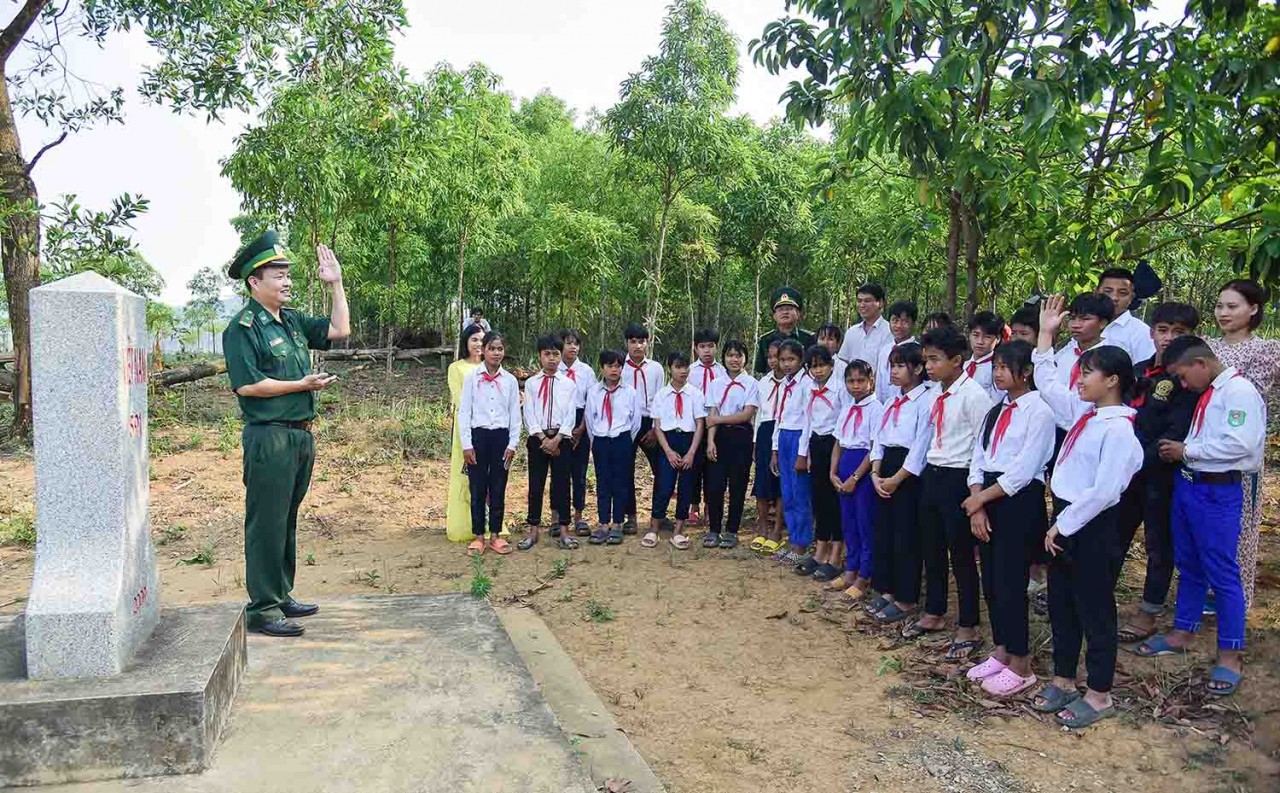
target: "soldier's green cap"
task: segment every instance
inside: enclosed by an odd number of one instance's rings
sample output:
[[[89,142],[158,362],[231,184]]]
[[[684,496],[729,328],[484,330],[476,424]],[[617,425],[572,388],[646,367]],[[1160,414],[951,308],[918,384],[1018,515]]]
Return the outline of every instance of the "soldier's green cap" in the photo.
[[[229,276],[234,280],[244,280],[260,267],[271,265],[281,265],[288,266],[291,262],[290,255],[281,242],[278,233],[269,229],[247,245],[238,253],[228,269]]]
[[[771,301],[771,311],[781,306],[791,306],[801,311],[803,310],[803,302],[801,294],[799,290],[789,286],[778,287],[772,294]]]

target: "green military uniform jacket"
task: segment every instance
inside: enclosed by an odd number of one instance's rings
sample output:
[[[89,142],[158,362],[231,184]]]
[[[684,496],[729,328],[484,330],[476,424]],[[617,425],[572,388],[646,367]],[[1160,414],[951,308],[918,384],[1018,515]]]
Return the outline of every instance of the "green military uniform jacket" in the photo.
[[[767,354],[769,345],[775,340],[796,339],[806,350],[817,342],[815,334],[797,327],[789,334],[783,334],[777,328],[761,336],[758,341],[754,366],[755,375],[763,375],[768,371]]]
[[[328,337],[330,322],[328,317],[312,317],[290,308],[281,308],[279,321],[255,300],[251,299],[233,318],[222,334],[224,356],[233,391],[269,378],[284,381],[299,381],[311,372],[308,349],[327,350],[331,346]],[[304,391],[267,398],[236,395],[246,423],[278,421],[309,421],[315,418],[316,391]]]

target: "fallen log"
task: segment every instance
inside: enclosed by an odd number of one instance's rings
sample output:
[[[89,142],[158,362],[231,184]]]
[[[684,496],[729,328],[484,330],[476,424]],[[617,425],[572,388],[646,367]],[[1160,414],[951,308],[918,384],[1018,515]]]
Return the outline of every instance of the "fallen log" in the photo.
[[[15,388],[16,380],[16,374],[11,372],[4,371],[0,371],[0,393],[11,394]]]
[[[364,360],[385,361],[388,355],[386,347],[379,349],[340,349],[323,351],[320,355],[322,360],[331,361]],[[431,348],[396,349],[394,360],[412,360],[416,361],[429,356],[453,355],[456,349],[452,347],[437,347]]]
[[[227,372],[225,360],[219,360],[215,362],[209,362],[194,364],[190,366],[154,372],[150,376],[150,382],[154,385],[166,387],[182,383],[191,382]]]

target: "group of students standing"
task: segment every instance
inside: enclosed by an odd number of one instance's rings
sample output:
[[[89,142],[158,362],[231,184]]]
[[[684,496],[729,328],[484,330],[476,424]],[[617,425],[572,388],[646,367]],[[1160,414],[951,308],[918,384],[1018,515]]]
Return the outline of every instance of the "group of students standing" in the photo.
[[[964,332],[943,315],[930,315],[918,341],[915,303],[886,304],[882,287],[866,283],[857,292],[860,322],[846,331],[824,324],[809,347],[795,326],[799,293],[785,288],[773,296],[779,330],[761,339],[759,379],[748,373],[746,345],[704,328],[693,336],[693,357],[672,351],[662,365],[648,357],[649,333],[635,323],[625,330],[625,349],[599,353],[599,377],[580,357],[582,335],[570,330],[537,339],[540,369],[523,387],[503,367],[503,335],[469,326],[459,354],[470,370],[449,373],[456,407],[456,448],[465,464],[472,554],[511,552],[502,527],[507,470],[524,435],[530,468],[528,532],[517,546],[526,551],[539,541],[544,488],[550,473],[554,539],[562,548],[618,544],[644,529],[640,545],[654,548],[670,524],[669,544],[684,551],[692,542],[685,529],[706,501],[705,548],[737,547],[752,466],[759,523],[750,548],[861,603],[871,617],[911,638],[947,630],[950,582],[955,579],[957,615],[947,658],[959,663],[981,652],[980,601],[987,602],[993,651],[966,674],[993,697],[1013,696],[1037,686],[1030,650],[1028,597],[1045,567],[1053,647],[1053,679],[1033,696],[1032,706],[1071,727],[1084,727],[1115,712],[1110,695],[1119,641],[1139,642],[1132,652],[1145,658],[1185,653],[1207,609],[1216,610],[1219,653],[1207,686],[1212,695],[1234,694],[1242,678],[1246,610],[1252,597],[1266,413],[1263,397],[1280,366],[1280,351],[1252,334],[1261,321],[1266,293],[1252,281],[1232,281],[1222,288],[1215,313],[1225,337],[1210,343],[1195,335],[1200,315],[1191,305],[1166,302],[1153,309],[1150,327],[1131,313],[1133,275],[1124,269],[1105,270],[1096,291],[1022,307],[1006,322],[993,312],[977,312]],[[1137,527],[1145,527],[1147,570],[1142,602],[1134,619],[1119,627],[1114,588]],[[643,454],[655,476],[648,523],[637,519],[635,452]],[[1175,566],[1180,576],[1172,632],[1156,634]],[[599,521],[594,530],[584,519],[588,465],[594,460]],[[1082,694],[1076,678],[1082,648],[1088,670]],[[1071,339],[1054,349],[1061,328]]]

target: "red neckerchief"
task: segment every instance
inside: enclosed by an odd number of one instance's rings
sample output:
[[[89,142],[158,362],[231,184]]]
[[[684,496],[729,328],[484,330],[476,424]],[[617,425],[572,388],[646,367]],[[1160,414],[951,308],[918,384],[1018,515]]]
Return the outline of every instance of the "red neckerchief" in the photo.
[[[481,369],[481,385],[488,383],[493,384],[496,389],[502,394],[502,387],[500,382],[502,374],[501,368],[497,373],[490,375],[486,369]]]
[[[1081,370],[1079,358],[1084,352],[1078,344],[1074,351],[1077,358],[1071,370],[1069,381],[1069,389],[1075,390],[1081,374]]]
[[[936,428],[936,438],[935,447],[941,449],[944,426],[945,412],[945,407],[944,403],[945,399],[952,395],[950,391],[942,391],[936,400],[931,410],[929,420]]]
[[[626,360],[633,370],[633,387],[639,390],[638,386],[643,383],[643,388],[646,406],[648,404],[649,398],[647,384],[647,376],[645,376],[643,371],[644,363],[637,365],[628,357]]]
[[[825,395],[830,389],[825,385],[820,388],[814,390],[811,394],[810,402],[807,407],[807,412],[811,418],[814,404],[819,399],[827,404],[830,408],[834,409],[834,405]]]
[[[547,428],[551,427],[552,411],[553,381],[553,377],[548,377],[544,372],[538,391],[538,397],[542,402],[547,418]]]
[[[613,389],[604,388],[604,397],[602,407],[602,413],[608,420],[608,425],[611,430],[613,419],[613,413],[611,401],[612,395],[617,391],[620,386],[615,386]]]
[[[993,353],[980,360],[976,359],[971,359],[967,366],[967,375],[971,378],[975,377],[978,366],[986,363],[992,359]]]
[[[703,370],[703,377],[702,390],[704,394],[708,393],[708,380],[714,383],[715,375],[713,368],[700,363]]]
[[[1192,425],[1193,432],[1192,437],[1198,437],[1203,426],[1208,406],[1212,396],[1215,391],[1215,387],[1211,384],[1199,398],[1193,414]],[[1230,379],[1234,379],[1243,376],[1237,371]]]
[[[1091,409],[1083,415],[1073,426],[1065,437],[1059,457],[1059,462],[1066,459],[1088,423],[1097,413],[1097,409]]]
[[[783,390],[783,394],[778,411],[775,415],[776,419],[781,420],[782,414],[785,409],[786,403],[789,396],[797,382],[793,377]]]
[[[881,431],[885,428],[891,416],[892,416],[895,428],[898,424],[900,416],[901,406],[911,400],[909,394],[903,394],[894,399],[893,403],[883,416],[882,420]]]
[[[778,391],[783,381],[771,376],[773,384],[768,400],[771,404],[772,411],[772,415],[775,420],[779,417],[778,408]]]
[[[842,436],[845,432],[851,418],[854,419],[854,435],[856,436],[862,424],[863,418],[863,407],[855,402],[850,408],[842,425],[841,432]]]
[[[722,412],[730,390],[735,386],[742,388],[745,393],[745,387],[736,379],[731,378],[726,386],[717,408]]]
[[[677,418],[683,419],[683,397],[682,393],[683,389],[679,390],[680,391],[673,390],[675,397],[675,411]]]
[[[1017,405],[1016,401],[1007,404],[997,420],[994,431],[991,443],[990,451],[992,458],[996,453],[999,443],[1006,434],[1012,419],[1013,412]]]

